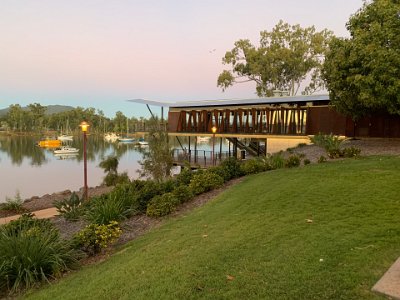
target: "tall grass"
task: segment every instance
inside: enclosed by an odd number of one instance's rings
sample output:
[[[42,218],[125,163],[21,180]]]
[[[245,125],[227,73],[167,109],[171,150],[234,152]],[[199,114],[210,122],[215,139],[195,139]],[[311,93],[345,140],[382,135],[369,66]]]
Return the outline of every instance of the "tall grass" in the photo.
[[[4,291],[7,290],[12,293],[25,288],[29,288],[40,282],[46,281],[59,276],[65,271],[76,266],[78,262],[79,253],[71,248],[66,242],[60,239],[58,230],[52,226],[50,222],[46,220],[35,220],[31,216],[25,217],[21,219],[0,227],[0,290]]]

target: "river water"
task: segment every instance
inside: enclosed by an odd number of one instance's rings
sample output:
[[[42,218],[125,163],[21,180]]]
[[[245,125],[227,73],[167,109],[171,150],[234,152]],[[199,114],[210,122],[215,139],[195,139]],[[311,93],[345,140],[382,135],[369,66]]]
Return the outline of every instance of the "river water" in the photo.
[[[18,192],[23,200],[35,196],[40,196],[69,189],[73,191],[78,190],[83,186],[83,139],[77,136],[67,145],[80,149],[77,155],[62,157],[54,155],[53,150],[36,146],[39,138],[23,136],[0,136],[0,202],[4,202],[7,197],[13,198]],[[139,147],[135,144],[106,142],[101,136],[90,135],[88,139],[87,147],[88,151],[88,187],[100,185],[104,176],[103,170],[98,165],[103,159],[110,155],[116,155],[119,160],[118,172],[127,172],[130,178],[138,178],[140,167],[139,161],[142,160],[142,154]],[[272,153],[292,147],[301,142],[306,142],[307,140],[280,139],[276,140],[271,139],[268,143],[268,152]],[[208,150],[212,149],[210,143],[203,143],[198,145],[198,149]],[[171,139],[171,147],[178,148],[181,147],[175,139]],[[223,148],[227,149],[227,143],[223,143]],[[185,140],[181,141],[186,147]]]

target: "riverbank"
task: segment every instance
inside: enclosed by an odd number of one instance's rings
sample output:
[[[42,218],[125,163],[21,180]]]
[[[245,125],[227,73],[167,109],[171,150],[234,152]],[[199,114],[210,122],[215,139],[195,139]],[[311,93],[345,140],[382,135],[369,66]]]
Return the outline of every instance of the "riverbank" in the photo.
[[[400,139],[350,139],[344,141],[342,144],[343,147],[349,147],[353,146],[361,149],[361,156],[382,155],[400,155]],[[51,194],[46,194],[42,196],[35,196],[24,200],[23,207],[27,212],[32,212],[38,210],[46,209],[54,206],[53,202],[71,197],[72,191],[70,190],[63,190],[65,191],[55,192]],[[292,149],[290,152],[300,154],[304,154],[305,158],[309,159],[312,163],[316,163],[321,156],[326,156],[325,150],[320,147],[310,144],[312,145],[306,145]],[[98,196],[110,192],[113,187],[99,186],[89,188],[88,193],[90,197]],[[0,217],[4,217],[16,214],[12,212],[0,211]],[[82,195],[82,188],[80,191],[76,191],[80,197]],[[289,153],[286,150],[286,155]]]

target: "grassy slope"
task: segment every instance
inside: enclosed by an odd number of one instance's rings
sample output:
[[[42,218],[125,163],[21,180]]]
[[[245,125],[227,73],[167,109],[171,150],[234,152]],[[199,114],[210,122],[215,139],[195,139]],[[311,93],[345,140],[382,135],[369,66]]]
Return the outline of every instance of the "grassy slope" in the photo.
[[[128,244],[110,259],[98,265],[87,267],[56,284],[29,295],[35,299],[148,299],[171,298],[248,299],[252,298],[277,299],[372,299],[379,297],[370,292],[372,286],[400,254],[399,192],[400,180],[400,158],[378,157],[308,166],[300,169],[280,170],[247,177],[244,182],[227,191],[205,206],[185,217],[170,221],[165,225]],[[234,280],[228,280],[226,275],[233,276]],[[311,225],[305,219],[314,219]]]

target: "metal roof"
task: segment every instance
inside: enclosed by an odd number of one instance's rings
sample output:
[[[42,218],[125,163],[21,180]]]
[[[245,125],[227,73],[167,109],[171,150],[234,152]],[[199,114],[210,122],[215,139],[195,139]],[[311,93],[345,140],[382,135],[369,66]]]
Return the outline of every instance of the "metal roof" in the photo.
[[[324,94],[322,95],[309,95],[278,97],[257,98],[247,99],[231,99],[209,100],[186,101],[178,102],[165,102],[149,100],[141,99],[136,99],[128,100],[126,101],[137,103],[155,106],[159,106],[176,108],[189,107],[207,107],[212,106],[243,105],[266,104],[290,103],[303,102],[321,101],[325,101],[329,100],[329,94]]]

